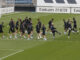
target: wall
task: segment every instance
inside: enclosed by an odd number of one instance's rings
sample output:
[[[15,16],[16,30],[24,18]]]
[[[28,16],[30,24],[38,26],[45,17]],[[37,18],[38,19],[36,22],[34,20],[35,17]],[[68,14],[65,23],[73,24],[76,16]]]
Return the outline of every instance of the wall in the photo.
[[[40,12],[51,13],[75,13],[80,14],[80,1],[79,0],[75,0],[77,1],[77,4],[68,4],[67,2],[64,4],[60,4],[55,2],[55,0],[53,0],[53,3],[45,3],[44,0],[37,0],[36,11],[36,12]],[[63,0],[65,1],[67,0]]]
[[[80,7],[36,7],[36,12],[40,12],[51,13],[75,13],[80,14]]]
[[[14,12],[14,7],[8,7],[4,8],[0,8],[1,14],[10,13]]]

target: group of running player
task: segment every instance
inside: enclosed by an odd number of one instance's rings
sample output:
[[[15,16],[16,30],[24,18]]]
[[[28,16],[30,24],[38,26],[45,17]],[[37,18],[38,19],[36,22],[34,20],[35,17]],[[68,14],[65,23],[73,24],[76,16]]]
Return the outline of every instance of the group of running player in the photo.
[[[9,28],[10,38],[9,36],[10,40],[14,35],[14,38],[18,38],[17,34],[20,34],[20,37],[24,37],[25,39],[28,38],[28,40],[32,39],[33,37],[33,26],[32,19],[27,17],[23,20],[22,19],[18,19],[16,22],[16,24],[12,18],[9,23]],[[39,18],[38,20],[37,18],[36,31],[38,35],[37,34],[37,39],[44,38],[42,39],[47,40],[46,36],[46,32],[48,32],[50,30],[53,35],[53,39],[55,39],[55,33],[58,33],[60,35],[62,34],[55,29],[57,28],[55,28],[53,23],[54,19],[53,18],[49,21],[48,26],[49,24],[49,27],[47,31],[46,28],[44,24],[42,24],[42,23]],[[65,19],[63,19],[64,23],[64,29],[65,31],[64,33],[65,35],[68,30],[68,39],[70,36],[71,31],[76,32],[77,32],[77,25],[76,20],[77,19],[73,18],[73,22],[74,24],[72,29],[72,22],[69,18],[68,21],[65,21]],[[3,30],[4,24],[3,26],[3,21],[1,25],[0,23],[0,33],[2,33],[3,34],[3,38],[4,38]],[[28,34],[28,36],[27,38],[25,34]]]
[[[71,32],[76,33],[74,32],[79,32],[77,29],[77,23],[75,18],[73,17],[72,21],[73,20],[72,22],[71,19],[67,19],[69,20],[67,21],[64,19],[63,18],[64,24],[64,32],[65,30],[64,34],[66,34],[68,30],[68,38],[70,38],[70,36]]]

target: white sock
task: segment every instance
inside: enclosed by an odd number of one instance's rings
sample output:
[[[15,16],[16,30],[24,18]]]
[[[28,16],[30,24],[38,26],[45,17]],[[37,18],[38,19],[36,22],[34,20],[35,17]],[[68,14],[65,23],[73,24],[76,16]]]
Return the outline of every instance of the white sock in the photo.
[[[25,35],[24,38],[26,38]]]
[[[52,32],[49,33],[52,34]]]
[[[39,36],[38,39],[40,39]]]
[[[16,38],[17,38],[16,34],[15,37]]]
[[[33,34],[31,34],[31,38],[33,38]]]
[[[33,38],[33,36],[29,37],[32,38]]]
[[[12,38],[11,34],[10,36],[10,40]]]
[[[30,38],[27,39],[30,40]]]
[[[53,38],[54,39],[55,39],[54,35]]]
[[[77,32],[79,32],[78,30]]]
[[[71,32],[76,33],[74,31]]]
[[[27,33],[27,31],[24,32]]]
[[[66,35],[66,32],[63,33]]]
[[[3,37],[4,38],[5,38],[4,34]]]
[[[41,34],[40,37],[41,38],[42,38]]]

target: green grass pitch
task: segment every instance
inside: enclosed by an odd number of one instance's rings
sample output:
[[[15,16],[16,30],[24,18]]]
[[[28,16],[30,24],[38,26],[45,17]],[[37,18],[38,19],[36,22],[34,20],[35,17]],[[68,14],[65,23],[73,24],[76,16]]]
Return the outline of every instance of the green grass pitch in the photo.
[[[78,14],[55,14],[43,13],[39,13],[23,12],[19,12],[21,13],[17,13],[7,14],[3,15],[0,19],[0,24],[3,20],[4,24],[5,22],[4,27],[4,35],[6,36],[3,40],[1,37],[1,33],[0,36],[0,60],[80,60],[80,33],[71,33],[71,36],[69,40],[67,36],[68,35],[64,35],[64,31],[63,24],[64,26],[63,22],[63,18],[67,19],[70,18],[72,19],[74,17],[76,18],[78,26],[79,29],[80,25],[80,15]],[[12,39],[7,39],[7,37],[9,37],[8,31],[9,29],[8,24],[11,18],[12,18],[16,21],[19,18],[24,19],[26,16],[27,18],[27,16],[32,18],[33,23],[34,27],[34,39],[28,41],[27,39],[22,39],[20,38],[13,40],[14,39],[10,40]],[[48,21],[52,18],[54,18],[54,24],[57,29],[58,30],[63,33],[61,34],[63,35],[60,35],[56,34],[56,37],[54,41],[51,34],[49,34],[49,31],[46,35],[47,37],[47,41],[42,40],[44,39],[37,40],[37,35],[35,31],[35,26],[37,22],[37,19],[40,18],[43,24],[44,23],[48,29]],[[26,35],[27,37],[27,34]]]

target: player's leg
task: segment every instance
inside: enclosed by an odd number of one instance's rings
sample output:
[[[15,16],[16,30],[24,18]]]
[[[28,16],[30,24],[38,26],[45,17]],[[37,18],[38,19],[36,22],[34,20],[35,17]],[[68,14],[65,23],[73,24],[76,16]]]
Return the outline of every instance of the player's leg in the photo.
[[[59,34],[60,35],[62,34],[58,31],[56,29],[55,32]]]
[[[37,39],[40,39],[40,31],[38,29],[37,34]]]
[[[67,31],[67,27],[65,27],[64,29],[64,33],[66,36]]]
[[[9,36],[10,34],[9,38],[12,39],[12,28],[10,28],[9,31]]]
[[[26,40],[25,31],[25,30],[22,31],[22,35]]]
[[[53,39],[55,39],[55,32],[53,32]]]
[[[69,28],[68,34],[68,38],[70,38],[71,30],[71,28]]]
[[[32,29],[30,36],[31,34],[31,38],[33,38],[33,31]]]
[[[15,32],[15,28],[13,28],[13,32],[12,30],[14,37],[15,38],[17,38],[17,33]]]
[[[30,40],[30,34],[31,34],[29,30],[28,32],[28,40]]]
[[[40,38],[42,38],[42,34],[41,29],[39,34]]]

